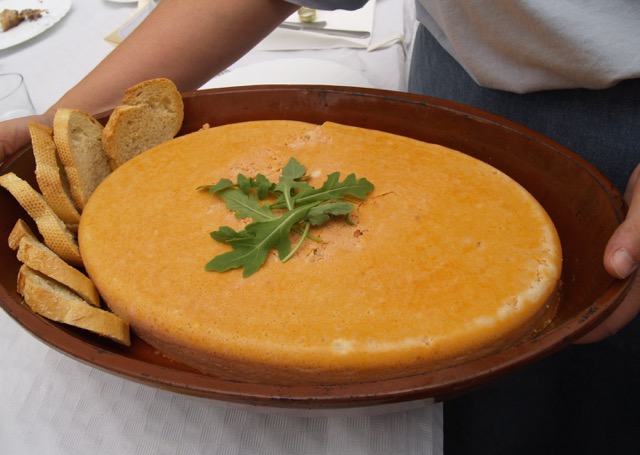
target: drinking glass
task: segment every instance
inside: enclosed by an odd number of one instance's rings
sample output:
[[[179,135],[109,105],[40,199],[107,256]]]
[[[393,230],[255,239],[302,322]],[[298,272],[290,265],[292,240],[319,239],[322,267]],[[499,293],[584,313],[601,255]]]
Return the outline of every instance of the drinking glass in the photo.
[[[0,74],[0,121],[2,121],[35,114],[35,109],[30,98],[23,76],[17,73],[7,73],[5,74]]]

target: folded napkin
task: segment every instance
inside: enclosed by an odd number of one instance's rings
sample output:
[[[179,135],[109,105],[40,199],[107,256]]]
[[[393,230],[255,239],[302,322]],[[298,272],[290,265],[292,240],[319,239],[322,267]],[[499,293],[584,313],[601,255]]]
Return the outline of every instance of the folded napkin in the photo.
[[[302,30],[291,30],[279,28],[275,30],[258,45],[255,49],[266,51],[301,50],[341,48],[368,48],[371,40],[373,29],[376,0],[371,0],[359,10],[351,11],[338,10],[334,11],[328,11],[316,10],[316,21],[322,21],[326,22],[325,28],[329,29],[351,31],[366,31],[371,34],[366,38],[357,38],[334,36],[318,32]],[[297,12],[289,17],[286,22],[301,23]]]
[[[137,9],[126,22],[119,27],[107,36],[104,39],[114,45],[118,45],[140,24],[155,7],[160,0],[138,0]]]

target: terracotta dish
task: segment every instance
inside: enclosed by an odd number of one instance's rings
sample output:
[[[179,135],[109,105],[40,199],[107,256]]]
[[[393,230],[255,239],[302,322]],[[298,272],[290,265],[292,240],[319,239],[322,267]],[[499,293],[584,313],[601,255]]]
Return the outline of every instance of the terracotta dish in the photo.
[[[468,391],[563,348],[581,336],[614,310],[630,287],[631,281],[611,279],[602,266],[602,253],[609,237],[623,218],[625,209],[621,196],[599,172],[575,154],[531,131],[508,121],[468,107],[420,96],[385,91],[314,86],[257,86],[192,92],[184,94],[185,118],[182,133],[195,131],[205,123],[212,126],[258,119],[288,119],[316,123],[330,121],[385,131],[447,146],[484,160],[512,177],[527,189],[544,207],[553,220],[560,236],[564,257],[561,300],[556,317],[547,328],[532,339],[515,343],[496,353],[427,373],[374,382],[337,385],[299,385],[291,386],[224,380],[203,374],[158,355],[150,346],[134,336],[130,349],[41,318],[24,305],[16,291],[16,280],[19,263],[5,241],[0,242],[0,303],[5,311],[34,336],[55,349],[87,364],[125,378],[172,391],[230,402],[281,408],[318,409],[352,408],[378,405],[407,403],[417,400],[439,400]],[[0,238],[6,239],[17,218],[29,219],[7,191],[0,193]],[[5,163],[0,172],[14,172],[35,185],[33,154],[28,148]],[[98,118],[106,120],[107,112]]]

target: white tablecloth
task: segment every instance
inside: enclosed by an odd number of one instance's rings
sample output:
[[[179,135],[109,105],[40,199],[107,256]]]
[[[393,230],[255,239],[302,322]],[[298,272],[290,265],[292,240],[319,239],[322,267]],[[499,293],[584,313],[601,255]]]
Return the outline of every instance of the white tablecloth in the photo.
[[[439,404],[423,404],[409,411],[378,414],[336,413],[330,416],[310,413],[293,415],[264,409],[249,409],[210,400],[181,395],[142,385],[105,373],[60,354],[35,339],[4,313],[0,311],[0,403],[0,453],[5,454],[242,454],[437,454],[442,453],[442,410]],[[24,75],[36,109],[43,111],[76,83],[114,47],[103,39],[128,18],[135,9],[135,4],[108,2],[101,0],[75,0],[70,12],[62,21],[41,35],[17,46],[0,51],[0,72],[19,72]],[[371,52],[361,49],[333,49],[305,51],[252,52],[234,65],[232,69],[268,60],[283,58],[324,59],[345,65],[365,76],[373,87],[394,90],[406,90],[406,51],[413,34],[412,0],[378,0],[372,44],[400,32],[403,40]]]
[[[0,73],[11,72],[22,72],[37,111],[41,112],[58,100],[61,95],[77,83],[113,49],[113,45],[103,39],[126,21],[136,10],[135,3],[118,3],[101,0],[74,0],[70,12],[58,23],[40,35],[17,46],[0,51]],[[406,91],[407,69],[404,46],[398,41],[390,45],[371,52],[361,49],[331,49],[300,51],[252,51],[234,65],[232,69],[270,60],[297,58],[326,60],[346,66],[360,73],[376,88]],[[410,46],[414,29],[413,0],[378,0],[373,33],[371,39],[372,44],[379,43],[398,33],[402,35],[406,46]]]

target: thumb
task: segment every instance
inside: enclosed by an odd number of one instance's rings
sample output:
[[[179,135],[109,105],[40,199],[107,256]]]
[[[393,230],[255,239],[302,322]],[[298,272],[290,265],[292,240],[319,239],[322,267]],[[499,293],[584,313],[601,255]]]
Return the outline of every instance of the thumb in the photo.
[[[629,207],[626,219],[616,230],[610,239],[604,253],[604,265],[607,271],[613,276],[619,278],[626,278],[637,268],[640,261],[640,165],[638,165],[632,174],[625,193],[625,199]]]

